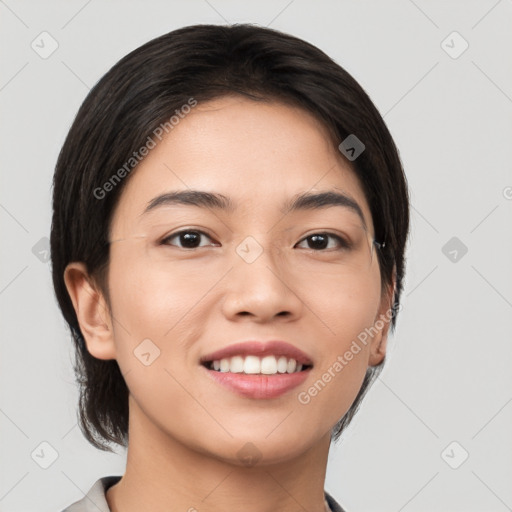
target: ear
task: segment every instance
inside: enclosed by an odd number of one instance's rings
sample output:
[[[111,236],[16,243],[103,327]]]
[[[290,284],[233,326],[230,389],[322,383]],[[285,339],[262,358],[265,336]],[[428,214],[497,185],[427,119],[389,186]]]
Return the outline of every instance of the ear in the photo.
[[[369,366],[376,366],[382,363],[386,355],[388,335],[391,323],[396,285],[395,274],[391,283],[385,288],[382,293],[380,306],[373,327],[372,327],[374,334],[370,348],[369,362]]]
[[[81,262],[69,263],[64,272],[64,281],[74,307],[81,331],[84,337],[88,352],[93,356],[99,359],[115,359],[115,349],[112,323],[106,301],[103,295],[89,275],[85,264]]]

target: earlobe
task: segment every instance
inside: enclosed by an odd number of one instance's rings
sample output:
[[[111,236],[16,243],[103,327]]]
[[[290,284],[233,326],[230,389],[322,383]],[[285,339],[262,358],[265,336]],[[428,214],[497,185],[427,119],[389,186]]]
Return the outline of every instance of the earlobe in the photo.
[[[369,362],[369,366],[376,366],[381,364],[386,354],[388,333],[389,325],[389,321],[384,328],[376,335],[372,343],[370,351]]]
[[[107,360],[116,358],[112,324],[104,296],[90,277],[85,264],[81,262],[74,262],[67,265],[64,274],[64,281],[74,307],[81,331],[84,337],[88,352],[96,358]]]
[[[395,293],[395,279],[393,279],[393,283],[389,285],[386,291],[382,296],[379,312],[374,324],[374,329],[377,331],[373,339],[370,349],[369,362],[369,366],[376,366],[382,363],[386,355],[387,347],[387,342],[393,314],[393,309]]]

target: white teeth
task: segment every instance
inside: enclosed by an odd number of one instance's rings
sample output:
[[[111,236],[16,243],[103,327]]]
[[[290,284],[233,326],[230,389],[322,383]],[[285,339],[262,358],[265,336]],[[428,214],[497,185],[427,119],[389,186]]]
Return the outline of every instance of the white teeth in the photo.
[[[244,369],[244,373],[249,374],[256,374],[260,373],[261,367],[260,359],[256,356],[247,356],[245,359],[243,369]]]
[[[280,373],[286,373],[287,371],[288,361],[286,357],[284,356],[282,356],[278,359],[277,364],[277,371]]]
[[[235,356],[231,358],[230,367],[230,371],[233,373],[242,373],[244,370],[244,359],[240,356]]]
[[[277,362],[275,357],[273,356],[267,356],[261,359],[261,373],[264,374],[273,374],[277,373]]]
[[[213,361],[210,368],[216,371],[235,373],[256,374],[274,375],[275,374],[293,373],[301,371],[303,366],[294,359],[281,356],[278,358],[272,355],[261,357],[250,355],[245,357],[238,355],[230,358],[225,358]]]

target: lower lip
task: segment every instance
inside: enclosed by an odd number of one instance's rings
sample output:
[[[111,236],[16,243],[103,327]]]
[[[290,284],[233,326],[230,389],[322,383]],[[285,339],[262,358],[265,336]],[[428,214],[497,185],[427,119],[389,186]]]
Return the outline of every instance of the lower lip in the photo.
[[[300,372],[269,375],[222,372],[208,369],[203,367],[214,380],[224,386],[228,389],[242,396],[257,399],[269,399],[278,397],[303,383],[307,378],[309,374],[310,368]]]

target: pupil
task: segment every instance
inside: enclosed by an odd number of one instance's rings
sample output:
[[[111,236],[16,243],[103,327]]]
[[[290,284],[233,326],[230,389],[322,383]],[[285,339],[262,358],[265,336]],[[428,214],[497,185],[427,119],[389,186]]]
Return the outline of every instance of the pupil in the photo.
[[[322,249],[327,247],[327,237],[323,235],[312,235],[309,239],[309,244],[310,248],[317,249]]]
[[[192,248],[196,247],[196,245],[199,241],[200,239],[200,235],[196,232],[188,232],[186,233],[181,235],[180,237],[181,239],[181,243],[183,247]]]

